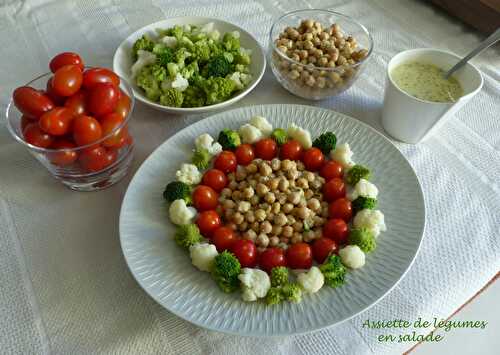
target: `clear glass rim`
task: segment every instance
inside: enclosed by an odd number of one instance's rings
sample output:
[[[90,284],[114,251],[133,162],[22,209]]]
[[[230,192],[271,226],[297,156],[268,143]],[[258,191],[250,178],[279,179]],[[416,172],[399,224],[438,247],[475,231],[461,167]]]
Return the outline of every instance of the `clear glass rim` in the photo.
[[[77,152],[93,147],[112,137],[117,132],[127,125],[133,111],[135,103],[135,99],[132,88],[126,80],[115,73],[120,79],[120,85],[124,85],[126,89],[126,93],[130,100],[130,110],[123,122],[109,133],[105,136],[101,137],[98,141],[88,144],[71,148],[52,149],[35,146],[25,141],[24,138],[17,134],[16,130],[12,125],[9,116],[14,107],[13,99],[11,98],[7,106],[5,115],[7,128],[16,141],[17,141],[30,149],[40,153],[50,153],[74,151]],[[40,75],[22,86],[29,86],[36,81],[45,77],[53,74],[51,71]],[[90,67],[86,66],[85,69],[98,68],[96,67]]]
[[[348,64],[342,65],[342,68],[354,68],[360,65],[369,59],[373,50],[373,44],[374,42],[371,34],[366,27],[356,20],[351,17],[338,12],[322,9],[302,9],[289,12],[279,17],[273,24],[269,33],[269,39],[273,52],[275,52],[282,58],[292,63],[302,67],[314,70],[334,71],[338,71],[341,67],[326,67],[312,66],[308,64],[304,64],[289,57],[282,53],[277,47],[272,36],[275,29],[285,18],[301,13],[318,12],[334,15],[355,24],[367,35],[369,42],[369,46],[367,56],[354,64]]]

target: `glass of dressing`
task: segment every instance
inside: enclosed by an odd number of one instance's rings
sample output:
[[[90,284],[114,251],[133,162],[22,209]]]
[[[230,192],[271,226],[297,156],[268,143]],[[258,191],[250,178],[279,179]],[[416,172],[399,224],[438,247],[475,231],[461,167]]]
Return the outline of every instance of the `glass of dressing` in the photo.
[[[483,84],[483,79],[479,70],[469,63],[457,71],[449,79],[444,79],[444,73],[461,59],[461,58],[449,52],[435,49],[414,49],[402,52],[393,57],[388,64],[387,77],[382,116],[382,124],[387,133],[393,137],[403,142],[415,144],[428,137],[475,95],[479,92]]]

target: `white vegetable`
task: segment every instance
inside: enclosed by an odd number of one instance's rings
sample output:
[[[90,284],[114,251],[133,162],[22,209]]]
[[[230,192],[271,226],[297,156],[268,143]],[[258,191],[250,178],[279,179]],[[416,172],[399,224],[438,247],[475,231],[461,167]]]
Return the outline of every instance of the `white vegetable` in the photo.
[[[174,224],[179,225],[189,224],[193,220],[196,215],[196,209],[192,207],[188,207],[184,199],[179,199],[172,202],[169,209],[169,215],[170,219]]]
[[[207,34],[209,38],[215,41],[219,40],[220,36],[220,32],[218,30],[214,29],[214,30],[210,32]]]
[[[190,32],[191,30],[191,26],[189,24],[185,24],[184,26],[183,24],[183,30],[186,32]]]
[[[257,128],[262,132],[264,136],[269,136],[272,132],[273,128],[272,126],[266,118],[261,116],[253,116],[250,120],[250,124]]]
[[[131,71],[132,78],[136,78],[135,77],[143,67],[150,64],[154,64],[156,61],[156,55],[148,51],[140,50],[138,50],[137,54],[138,58],[136,62],[132,65],[131,70]]]
[[[193,245],[189,248],[191,260],[193,265],[200,270],[210,272],[214,260],[218,253],[216,249],[215,245],[206,243],[200,243]]]
[[[197,184],[201,182],[202,175],[201,173],[195,165],[185,163],[181,165],[181,169],[176,172],[176,174],[177,180],[185,183],[189,185],[193,185]]]
[[[168,47],[171,48],[175,48],[177,45],[177,41],[176,37],[172,36],[164,36],[161,41]]]
[[[360,179],[358,183],[354,186],[354,189],[347,194],[348,199],[352,201],[359,197],[359,196],[371,198],[377,198],[378,194],[378,189],[375,185],[368,181],[364,179]]]
[[[312,266],[307,272],[301,273],[296,277],[298,282],[305,292],[314,293],[320,290],[324,283],[324,277],[322,273],[318,267]]]
[[[161,89],[164,91],[172,87],[172,80],[168,79],[166,79],[161,82]]]
[[[352,158],[353,152],[352,152],[348,143],[342,143],[344,144],[337,145],[335,150],[331,151],[330,156],[331,159],[336,161],[342,165],[345,169],[350,169],[353,165],[354,167],[354,161],[353,163]]]
[[[354,269],[361,268],[365,263],[365,255],[363,251],[356,245],[348,245],[339,250],[339,255],[343,264],[348,267]]]
[[[298,141],[301,145],[303,148],[308,149],[312,147],[312,142],[310,132],[302,128],[297,126],[296,126],[293,122],[289,128],[288,128],[287,132],[289,136],[293,139]]]
[[[214,143],[214,139],[207,133],[204,133],[195,139],[195,147],[198,149],[207,149],[210,155],[214,156],[215,155],[219,154],[222,150],[222,146],[217,142]]]
[[[184,78],[181,74],[177,73],[175,79],[172,81],[171,86],[171,87],[176,89],[182,92],[183,91],[189,86],[189,84],[188,80]]]
[[[376,210],[365,209],[358,212],[355,216],[353,222],[353,226],[356,228],[365,228],[369,230],[373,233],[374,237],[377,237],[381,232],[386,231],[386,227],[383,214],[380,210]]]
[[[259,129],[252,125],[248,124],[244,124],[244,125],[240,127],[239,132],[240,135],[243,143],[253,144],[262,138],[263,138],[263,134]]]
[[[234,31],[232,32],[231,33],[234,38],[240,38],[240,34],[239,31]]]
[[[259,269],[243,268],[241,274],[237,276],[241,282],[242,288],[242,299],[248,302],[255,301],[259,298],[265,297],[271,286],[270,279],[267,273]]]
[[[243,83],[241,81],[241,73],[239,72],[235,72],[231,74],[226,77],[235,84],[235,87],[239,90],[243,89],[244,87]]]
[[[208,149],[209,153],[213,156],[217,155],[222,152],[223,149],[220,143],[216,142],[209,148],[211,149]]]
[[[214,23],[212,22],[206,24],[201,27],[200,32],[207,33],[212,32],[214,29]]]

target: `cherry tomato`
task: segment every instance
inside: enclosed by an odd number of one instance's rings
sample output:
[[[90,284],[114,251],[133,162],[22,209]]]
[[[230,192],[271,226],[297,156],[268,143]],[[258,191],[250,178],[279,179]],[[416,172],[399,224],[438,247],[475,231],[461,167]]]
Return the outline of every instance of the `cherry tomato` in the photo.
[[[56,107],[53,109],[45,113],[40,117],[39,124],[41,129],[47,133],[56,136],[64,135],[69,132],[71,126],[71,122],[73,118],[73,112],[67,108],[63,107]]]
[[[212,242],[216,247],[219,252],[221,252],[225,250],[229,250],[232,246],[238,239],[235,231],[229,227],[223,226],[216,229],[213,233],[211,238]]]
[[[292,160],[301,160],[302,158],[303,153],[303,149],[301,145],[298,141],[294,140],[290,140],[281,146],[280,155],[281,159],[283,160],[287,159]]]
[[[321,176],[327,181],[328,181],[334,178],[342,178],[343,174],[343,169],[342,165],[335,161],[327,161],[323,166],[320,171],[320,176]]]
[[[113,112],[117,106],[119,94],[119,89],[115,85],[108,83],[95,84],[89,91],[87,104],[89,111],[96,116],[99,117]]]
[[[80,68],[82,72],[84,68],[84,64],[82,58],[78,54],[71,52],[63,52],[53,57],[49,64],[49,69],[50,67],[51,72],[55,73],[60,67],[67,65],[75,65]]]
[[[231,251],[236,257],[239,261],[242,267],[255,267],[257,260],[257,253],[256,248],[254,243],[250,240],[239,239],[232,244]]]
[[[337,250],[337,245],[334,240],[324,237],[315,240],[312,246],[312,250],[314,258],[318,264],[323,263],[329,255]]]
[[[324,162],[325,159],[323,154],[320,149],[314,147],[305,151],[302,160],[307,170],[311,171],[315,171],[319,170],[322,166]]]
[[[266,160],[272,160],[277,155],[278,149],[277,143],[272,139],[270,138],[264,138],[266,139],[262,139],[256,143],[255,144],[255,155],[259,158]]]
[[[73,119],[73,137],[75,142],[79,145],[85,145],[93,143],[100,139],[102,136],[102,129],[100,123],[94,118],[89,116],[81,115]]]
[[[130,111],[131,106],[131,102],[129,96],[121,90],[120,91],[120,95],[118,101],[118,102],[115,108],[115,112],[119,114],[125,119],[129,113]]]
[[[65,97],[58,95],[54,90],[52,85],[53,77],[52,77],[47,81],[46,88],[46,93],[54,103],[58,105],[62,105],[64,103]]]
[[[83,115],[88,114],[87,106],[86,102],[87,98],[87,94],[86,91],[80,90],[80,91],[73,95],[67,98],[64,104],[64,106],[71,110],[74,114],[75,116],[78,115]]]
[[[262,269],[269,273],[271,272],[272,268],[280,266],[286,266],[286,260],[284,250],[281,248],[276,247],[272,247],[267,249],[260,254],[259,260],[259,264]]]
[[[55,73],[52,80],[52,87],[55,94],[66,97],[74,94],[80,90],[82,84],[83,76],[82,72],[78,66],[74,65],[65,65],[67,66],[60,67]]]
[[[103,83],[111,83],[118,87],[120,83],[120,79],[115,73],[108,69],[102,68],[92,68],[87,70],[83,74],[83,84],[82,84],[84,88],[90,88],[96,84]]]
[[[196,222],[201,234],[206,237],[210,237],[215,230],[221,226],[221,220],[218,214],[212,210],[204,211],[198,214]]]
[[[27,125],[23,132],[24,138],[26,142],[35,146],[43,148],[47,148],[53,143],[53,138],[47,133],[41,130],[37,123],[32,123]]]
[[[109,135],[112,133],[110,137],[105,139],[102,143],[105,147],[109,148],[117,146],[123,141],[123,137],[128,136],[128,130],[124,127],[120,129],[116,130],[119,126],[123,124],[124,119],[120,114],[113,112],[103,117],[100,122],[102,130],[102,136],[104,137]]]
[[[195,208],[199,211],[213,210],[217,207],[218,203],[218,195],[216,191],[210,187],[202,185],[198,185],[194,190],[192,195],[193,199],[193,204]]]
[[[286,259],[289,267],[293,269],[309,269],[312,265],[313,258],[312,257],[312,251],[310,246],[306,243],[301,242],[290,245],[286,251]]]
[[[128,129],[126,125],[122,130],[123,132],[123,134],[121,134],[119,141],[114,145],[111,147],[109,147],[109,149],[116,150],[118,150],[125,146],[130,145],[132,144],[133,140],[129,133],[128,134]]]
[[[27,117],[33,120],[37,120],[41,115],[55,107],[53,101],[46,95],[42,92],[30,87],[24,86],[16,89],[13,93],[13,100],[15,105],[19,110],[23,114]]]
[[[348,236],[349,230],[348,232],[348,227],[345,221],[341,219],[329,219],[323,228],[323,237],[329,238],[333,240],[339,244],[343,244],[347,242]]]
[[[220,170],[216,169],[211,169],[204,173],[202,180],[202,184],[206,185],[210,187],[217,192],[219,192],[228,185],[228,179],[226,175]]]
[[[25,132],[24,131],[28,124],[33,123],[33,121],[28,117],[24,115],[21,118],[20,122],[21,132]]]
[[[345,184],[342,179],[336,178],[331,179],[331,180],[324,184],[323,189],[324,198],[329,202],[333,201],[339,198],[345,197],[346,193],[346,189]]]
[[[235,153],[237,160],[238,164],[241,165],[245,166],[247,165],[255,159],[255,153],[253,147],[249,144],[240,144],[235,151]]]
[[[222,151],[217,157],[214,162],[214,166],[217,170],[218,169],[227,174],[228,173],[233,172],[236,170],[237,166],[237,160],[236,156],[233,152],[229,151]]]
[[[107,151],[104,147],[100,146],[95,146],[83,150],[80,154],[78,161],[83,169],[89,172],[97,172],[102,170],[110,165],[115,161],[117,157],[117,153],[114,151]]]
[[[77,160],[78,156],[77,152],[72,149],[76,147],[76,145],[70,141],[66,139],[59,139],[54,142],[50,147],[52,149],[64,149],[66,150],[59,151],[51,154],[50,159],[53,164],[60,166],[67,166],[73,164]]]
[[[342,219],[347,222],[352,218],[352,206],[351,201],[346,198],[341,198],[334,200],[329,206],[329,217],[332,218],[337,218]]]

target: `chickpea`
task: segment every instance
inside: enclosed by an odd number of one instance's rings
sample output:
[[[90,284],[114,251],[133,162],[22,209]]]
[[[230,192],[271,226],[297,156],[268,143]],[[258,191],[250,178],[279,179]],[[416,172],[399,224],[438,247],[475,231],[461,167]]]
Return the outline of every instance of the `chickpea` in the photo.
[[[300,61],[300,56],[299,58],[298,54],[294,53],[295,54],[289,55],[289,59],[290,58],[295,61]]]
[[[282,226],[274,225],[273,225],[271,233],[273,235],[280,235],[282,232]]]
[[[325,218],[323,218],[319,216],[314,216],[313,219],[313,224],[316,226],[322,226],[325,222]]]
[[[315,232],[313,231],[308,231],[304,233],[303,237],[303,241],[308,242],[309,242],[315,239]]]
[[[302,177],[297,179],[296,184],[297,186],[303,189],[308,189],[309,187],[309,185],[308,180]]]
[[[299,233],[294,233],[290,240],[291,243],[293,244],[297,243],[302,242],[303,238],[301,234]]]
[[[308,202],[307,205],[312,211],[316,212],[320,210],[321,208],[320,202],[319,200],[315,198],[311,198]]]
[[[307,200],[313,197],[314,196],[314,192],[310,189],[308,189],[304,191],[304,196],[306,200]]]
[[[289,225],[293,225],[296,221],[295,217],[291,215],[288,215],[287,218],[287,224]]]
[[[243,190],[248,186],[248,182],[244,180],[242,181],[240,181],[238,186],[239,190]]]
[[[251,207],[251,204],[247,201],[239,201],[238,204],[238,211],[244,213],[249,211]]]
[[[234,201],[230,200],[225,200],[222,204],[224,208],[224,209],[228,210],[226,209],[234,209],[236,205]]]
[[[283,237],[290,238],[293,234],[293,229],[292,227],[287,225],[283,227],[282,232]]]
[[[279,213],[281,208],[281,204],[278,202],[274,202],[276,203],[273,203],[271,210],[272,213],[277,214]]]
[[[274,218],[274,224],[278,226],[284,226],[287,222],[287,218],[285,214],[283,213],[278,213]]]
[[[260,228],[260,223],[257,221],[254,222],[250,224],[250,228],[255,232],[259,232]]]
[[[314,21],[311,19],[307,19],[303,21],[301,25],[302,26],[307,29],[308,28],[312,28],[314,25]]]
[[[339,74],[335,72],[330,72],[328,76],[330,80],[334,83],[337,83],[341,81],[341,78]]]
[[[263,209],[259,209],[255,211],[255,217],[257,221],[261,222],[265,220],[266,218],[266,214],[264,210]]]
[[[347,60],[344,56],[340,55],[337,61],[337,65],[343,65],[347,64]]]
[[[272,168],[267,164],[264,163],[259,166],[259,171],[262,176],[267,176],[271,175],[272,171]]]
[[[224,212],[224,216],[227,220],[231,220],[235,212],[235,210],[233,209],[226,209]]]
[[[345,45],[346,43],[344,39],[342,38],[336,38],[335,41],[335,46],[340,49],[342,49]]]
[[[323,56],[319,58],[318,62],[317,62],[319,66],[324,67],[326,67],[328,65],[329,61],[327,57],[325,56]]]
[[[280,241],[279,237],[275,236],[272,236],[269,240],[269,245],[272,246],[276,246],[278,245]]]
[[[307,171],[306,171],[303,173],[303,177],[309,182],[311,182],[315,180],[315,176],[313,172]]]
[[[243,190],[242,194],[243,198],[248,199],[250,199],[254,194],[254,190],[251,186],[249,187],[245,187]]]
[[[246,169],[243,167],[239,165],[238,166],[235,175],[236,181],[240,181],[244,180],[247,176]]]
[[[270,234],[272,230],[272,226],[269,221],[266,220],[260,224],[260,232],[266,234]]]
[[[293,169],[287,172],[287,177],[292,180],[296,180],[299,176],[300,174],[297,170]],[[314,80],[314,78],[313,77],[309,77],[308,81],[309,80],[311,79]]]
[[[255,221],[255,217],[254,212],[250,210],[251,211],[246,212],[245,215],[245,220],[250,223],[253,223]]]
[[[230,197],[232,193],[231,189],[227,188],[224,188],[221,192],[221,198],[222,196],[225,197]]]
[[[292,229],[293,228],[295,232],[302,232],[303,228],[303,223],[299,221],[297,221],[292,225]]]
[[[313,41],[314,46],[316,46],[317,47],[321,45],[321,39],[318,37],[314,37],[312,43]]]
[[[233,222],[238,225],[242,223],[243,223],[244,219],[243,215],[239,212],[237,212],[233,214],[232,219]]]
[[[256,187],[258,183],[257,180],[253,179],[250,179],[249,182],[249,186],[255,189],[255,187]]]
[[[248,228],[248,223],[245,221],[242,222],[242,223],[238,225],[238,230],[242,232],[246,231]]]
[[[315,85],[316,81],[314,77],[310,76],[306,81],[305,84],[311,87]]]
[[[278,189],[280,180],[279,178],[275,178],[271,180],[268,185],[269,188],[274,191]]]
[[[328,207],[326,208],[322,208],[321,211],[321,216],[325,218],[328,218],[329,214],[329,212]]]
[[[278,201],[281,205],[285,204],[287,200],[287,195],[284,193],[278,193],[277,195]]]
[[[281,45],[277,47],[279,51],[283,52],[281,53],[286,53],[288,49],[286,46]]]
[[[312,41],[313,39],[313,34],[311,33],[305,33],[303,37],[303,40],[306,41]]]
[[[316,86],[317,87],[321,89],[325,87],[326,85],[326,79],[322,77],[318,78],[317,77]]]
[[[305,50],[309,50],[315,47],[314,46],[314,45],[312,41],[310,40],[306,40],[303,45],[303,47]]]
[[[310,64],[314,66],[314,65],[317,61],[317,58],[314,56],[310,56],[308,59],[308,64]]]
[[[290,192],[287,197],[289,201],[293,204],[298,204],[300,202],[301,196],[300,192],[296,191],[292,192]]]
[[[232,182],[231,180],[228,186],[228,187],[230,190],[234,190],[237,189],[238,185],[238,183],[237,182],[233,180]]]
[[[308,208],[304,206],[297,208],[297,214],[296,212],[297,217],[303,220],[308,218],[311,214],[312,211]]]
[[[249,200],[249,202],[250,202],[252,206],[254,206],[258,204],[260,200],[258,196],[257,195],[253,195]]]
[[[237,225],[234,223],[231,222],[225,225],[235,231],[237,230]]]
[[[284,192],[288,190],[289,186],[290,185],[288,180],[284,178],[281,178],[278,186],[279,190]]]
[[[242,238],[248,240],[255,241],[257,237],[257,233],[253,230],[251,229],[242,234]]]
[[[245,167],[245,171],[246,170],[248,174],[252,174],[257,172],[258,168],[257,170],[257,165],[255,163],[251,163],[249,164]]]
[[[321,40],[328,40],[330,37],[330,35],[328,34],[329,33],[324,31],[322,32],[318,35]]]
[[[289,62],[285,60],[280,60],[279,64],[279,68],[283,70],[284,69],[288,69],[290,66]]]
[[[275,215],[271,210],[270,212],[266,214],[266,220],[271,222],[272,221],[274,220]]]
[[[268,246],[270,241],[268,236],[265,234],[262,233],[258,235],[256,239],[256,244],[262,246],[262,247],[266,247]]]
[[[259,196],[263,196],[269,192],[269,188],[265,185],[263,183],[259,183],[256,188],[256,191]]]
[[[233,191],[231,198],[236,201],[240,199],[242,194],[239,190],[234,190],[236,191]]]

